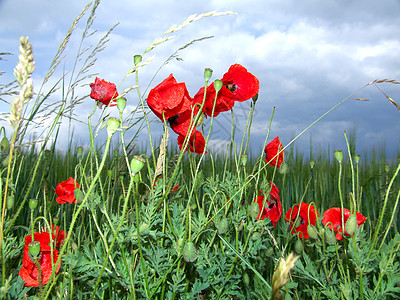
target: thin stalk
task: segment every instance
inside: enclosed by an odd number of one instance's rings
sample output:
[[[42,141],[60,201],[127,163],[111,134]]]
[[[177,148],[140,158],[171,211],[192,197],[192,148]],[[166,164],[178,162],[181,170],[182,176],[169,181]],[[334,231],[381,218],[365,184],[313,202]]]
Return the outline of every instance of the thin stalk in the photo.
[[[373,237],[373,241],[370,248],[367,258],[371,258],[370,257],[375,246],[376,245],[379,234],[380,229],[382,224],[385,211],[389,196],[390,191],[395,179],[397,176],[400,170],[400,163],[399,163],[395,172],[390,181],[385,195],[384,202],[377,226],[375,230],[375,233]],[[399,191],[396,202],[396,206],[399,199],[399,195],[400,191]],[[386,232],[385,237],[385,239],[387,234]],[[395,211],[394,209],[393,214]],[[390,226],[390,222],[389,225],[387,226]]]
[[[110,254],[116,241],[118,233],[122,226],[125,220],[125,216],[127,211],[129,199],[131,195],[132,189],[134,185],[134,177],[130,175],[130,183],[128,189],[127,194],[125,198],[122,215],[120,218],[120,222],[114,234],[112,242],[107,252],[106,257],[110,257],[111,262],[112,260]],[[100,282],[103,273],[107,264],[108,260],[106,259],[103,264],[102,268],[95,285],[93,289],[93,292],[90,299],[93,299],[95,295],[96,290]],[[140,248],[140,237],[138,234],[139,246],[139,250]],[[137,224],[138,232],[139,230],[139,224]]]
[[[104,167],[105,163],[109,150],[111,142],[111,135],[109,135],[107,139],[103,156],[102,160],[99,166],[98,170],[89,187],[82,202],[74,213],[71,220],[69,230],[66,237],[64,244],[59,252],[59,256],[57,260],[56,265],[60,263],[63,255],[65,251],[73,233],[74,226],[80,213],[85,206],[86,202],[88,201],[89,197],[94,189],[97,182],[101,174]],[[46,295],[45,298],[46,300],[48,298],[51,290],[47,285],[44,294]],[[49,282],[55,275],[55,268],[53,271],[49,279]]]
[[[350,149],[350,145],[347,136],[346,131],[344,131],[344,134],[347,146],[351,171],[352,177],[351,175],[352,181],[352,186],[353,198],[356,197],[355,180],[354,167],[352,159],[352,154]],[[354,212],[352,209],[352,213],[355,214],[356,210],[357,212],[356,202],[354,198]]]

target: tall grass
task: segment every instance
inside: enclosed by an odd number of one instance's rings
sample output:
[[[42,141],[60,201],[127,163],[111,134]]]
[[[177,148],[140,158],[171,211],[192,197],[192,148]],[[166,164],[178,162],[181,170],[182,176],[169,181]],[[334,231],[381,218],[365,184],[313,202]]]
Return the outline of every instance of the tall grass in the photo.
[[[229,14],[214,12],[191,16],[181,24],[173,26],[146,48],[121,81],[135,74],[134,84],[120,94],[120,98],[136,89],[138,109],[131,113],[118,106],[119,120],[106,117],[111,107],[104,108],[100,116],[96,116],[97,104],[93,102],[93,110],[86,122],[91,147],[83,149],[74,144],[72,123],[74,113],[87,95],[78,95],[78,86],[93,78],[88,72],[95,67],[95,56],[105,47],[112,28],[94,46],[84,47],[92,28],[98,1],[84,8],[71,27],[54,58],[42,86],[35,97],[30,93],[33,58],[28,50],[33,48],[26,38],[21,38],[21,46],[27,56],[16,69],[19,91],[7,90],[12,84],[5,87],[5,96],[18,95],[11,102],[10,127],[5,129],[10,137],[1,140],[2,162],[0,192],[2,196],[1,267],[1,282],[0,297],[8,299],[26,298],[113,299],[267,299],[326,299],[359,299],[399,298],[400,267],[397,208],[400,195],[399,156],[388,163],[384,155],[358,156],[354,151],[355,135],[345,136],[349,149],[343,149],[345,159],[339,163],[331,151],[313,152],[309,161],[290,146],[295,140],[285,146],[285,164],[279,168],[266,164],[264,148],[251,151],[248,144],[255,102],[251,106],[245,131],[239,143],[235,143],[235,126],[231,123],[231,141],[225,154],[209,152],[206,156],[181,151],[162,142],[160,137],[152,136],[149,124],[151,116],[145,101],[148,88],[140,89],[140,68],[151,66],[151,59],[141,60],[149,52],[171,39],[170,34],[201,18]],[[322,226],[323,213],[331,208],[340,206],[362,213],[368,220],[360,227],[356,226],[352,235],[336,242],[328,225]],[[86,25],[71,74],[65,74],[46,92],[45,85],[62,61],[62,54],[77,25],[84,20],[87,13]],[[292,222],[285,222],[286,212],[299,203],[313,204],[319,213],[313,238],[303,239],[290,228],[297,222],[309,222],[303,217]],[[270,180],[279,188],[282,214],[275,228],[269,218],[258,218],[259,208],[255,201],[260,192],[271,202],[263,204],[265,209],[273,204]],[[35,232],[51,232],[51,223],[65,231],[64,243],[42,245],[38,256],[29,251],[25,240],[36,236]],[[44,269],[37,287],[27,287],[18,273],[29,263],[34,262],[37,271],[45,256],[50,258],[50,269]],[[57,204],[55,188],[70,177],[74,178],[73,196],[78,202]],[[42,115],[52,118],[50,129],[39,135],[40,143],[29,139],[30,128],[35,125],[34,120]],[[69,123],[68,150],[60,152],[56,150],[62,122]],[[150,144],[134,147],[135,138],[147,130]],[[144,158],[144,168],[135,171],[137,156]],[[51,96],[61,87],[61,100],[53,102]],[[204,38],[198,38],[177,50],[181,51]],[[128,129],[135,131],[131,140],[125,140]],[[242,160],[241,154],[248,154],[247,162]],[[165,138],[169,128],[163,124]],[[264,146],[270,140],[268,132]]]

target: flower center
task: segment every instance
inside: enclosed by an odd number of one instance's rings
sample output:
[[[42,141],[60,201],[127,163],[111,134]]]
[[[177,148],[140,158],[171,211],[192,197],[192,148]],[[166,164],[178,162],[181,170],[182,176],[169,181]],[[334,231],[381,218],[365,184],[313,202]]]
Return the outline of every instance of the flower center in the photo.
[[[226,86],[233,94],[237,89],[238,88],[236,84],[226,84]]]
[[[168,122],[171,124],[177,125],[176,121],[175,123],[176,120],[179,116],[179,114],[176,114],[176,115],[169,118],[168,117]]]

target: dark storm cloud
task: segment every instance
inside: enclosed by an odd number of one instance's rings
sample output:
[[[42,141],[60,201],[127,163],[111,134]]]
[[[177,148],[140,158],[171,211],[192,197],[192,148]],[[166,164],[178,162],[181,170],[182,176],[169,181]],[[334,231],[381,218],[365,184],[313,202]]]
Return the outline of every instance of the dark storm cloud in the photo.
[[[179,81],[185,81],[192,97],[203,84],[202,72],[206,66],[214,69],[213,80],[222,77],[232,63],[241,63],[260,79],[260,97],[257,103],[252,134],[252,149],[260,148],[265,138],[272,107],[276,107],[271,130],[271,137],[278,135],[286,143],[334,105],[374,79],[390,78],[400,80],[400,38],[398,34],[400,6],[399,1],[246,1],[218,0],[206,2],[187,1],[109,1],[103,0],[98,9],[94,27],[102,34],[117,22],[121,22],[110,37],[110,43],[99,57],[93,70],[109,80],[119,82],[132,64],[132,55],[139,53],[173,24],[178,24],[191,14],[214,10],[225,11],[230,10],[237,11],[237,15],[200,20],[177,33],[176,39],[157,48],[147,57],[157,54],[152,63],[141,71],[141,82],[143,89],[150,83],[155,71],[171,53],[192,40],[203,36],[214,35],[213,39],[197,43],[179,53],[183,61],[174,61],[165,66],[149,86],[153,87],[172,72]],[[381,145],[383,140],[391,154],[398,150],[400,125],[398,112],[372,84],[351,98],[311,128],[296,144],[297,149],[308,151],[310,133],[314,143],[335,148],[344,146],[343,131],[357,129],[357,145],[361,152],[372,145]],[[0,4],[0,37],[1,51],[16,52],[19,35],[28,34],[33,39],[37,57],[38,77],[42,76],[52,57],[73,20],[85,5],[78,0],[69,2],[8,0]],[[222,113],[212,136],[214,145],[223,144],[231,138],[224,130],[224,122],[230,122],[230,112]],[[237,131],[241,138],[249,106],[249,102],[235,106]],[[382,89],[396,100],[400,99],[399,87],[389,84],[381,84]],[[155,123],[151,125],[157,135],[161,133],[161,124]],[[127,78],[120,87],[124,88],[132,84],[132,78]],[[369,98],[370,102],[354,101],[356,97]],[[79,42],[79,29],[73,41],[73,46]],[[135,95],[131,94],[128,100],[137,103]],[[67,69],[73,59],[68,58]]]

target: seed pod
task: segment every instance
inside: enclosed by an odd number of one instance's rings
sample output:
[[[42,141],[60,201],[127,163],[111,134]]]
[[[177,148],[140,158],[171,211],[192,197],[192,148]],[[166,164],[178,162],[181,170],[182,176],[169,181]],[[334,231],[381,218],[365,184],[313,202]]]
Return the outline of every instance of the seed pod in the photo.
[[[134,156],[132,160],[131,161],[131,170],[134,174],[139,172],[144,166],[146,161],[145,160],[143,157],[139,156]]]
[[[29,200],[29,206],[31,210],[37,209],[36,208],[38,204],[38,200],[33,198]]]
[[[351,235],[356,232],[356,231],[358,227],[356,214],[352,214],[348,219],[345,224],[345,231],[349,234]]]
[[[204,75],[204,79],[207,81],[211,78],[213,71],[211,68],[205,68]]]
[[[217,79],[217,80],[214,81],[214,87],[216,92],[218,92],[222,89],[223,83],[222,81]]]
[[[40,255],[40,242],[38,241],[34,241],[30,243],[29,242],[29,246],[28,251],[30,258],[34,260],[39,259]]]
[[[110,117],[107,121],[107,129],[108,137],[111,137],[118,129],[119,131],[120,125],[121,123],[119,119],[112,117]],[[100,101],[99,103],[101,103]]]
[[[183,256],[185,261],[188,262],[194,262],[197,258],[197,251],[195,247],[193,242],[187,242],[184,247],[183,252]]]
[[[123,112],[126,106],[126,98],[121,97],[117,99],[116,100],[116,105],[119,111],[122,112]]]
[[[334,156],[339,163],[341,163],[343,159],[343,151],[341,150],[335,150],[334,152]]]

